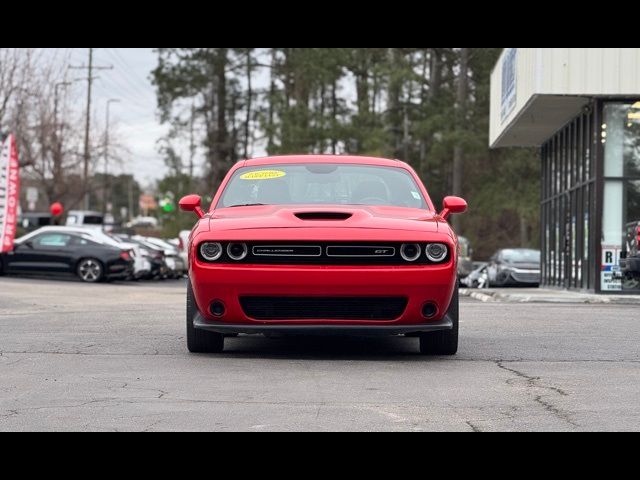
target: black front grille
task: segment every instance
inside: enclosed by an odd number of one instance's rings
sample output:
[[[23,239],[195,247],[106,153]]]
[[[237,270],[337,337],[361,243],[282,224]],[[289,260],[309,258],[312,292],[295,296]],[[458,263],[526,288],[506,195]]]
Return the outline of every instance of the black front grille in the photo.
[[[513,272],[512,277],[515,281],[519,283],[524,283],[535,284],[541,282],[541,277],[540,273],[523,273]]]
[[[238,261],[229,258],[226,251],[227,243],[223,244],[223,256],[215,263],[252,264],[283,265],[352,265],[375,266],[428,265],[432,264],[424,253],[414,262],[409,262],[402,258],[401,251],[401,243],[393,242],[288,242],[266,242],[247,242],[248,256]],[[443,264],[450,261],[451,255],[448,255]],[[201,261],[206,262],[201,256],[198,248],[198,253]],[[421,244],[423,251],[425,244]]]
[[[250,318],[258,320],[365,320],[388,321],[395,320],[402,316],[408,304],[408,299],[400,297],[241,297],[240,302],[245,314]]]

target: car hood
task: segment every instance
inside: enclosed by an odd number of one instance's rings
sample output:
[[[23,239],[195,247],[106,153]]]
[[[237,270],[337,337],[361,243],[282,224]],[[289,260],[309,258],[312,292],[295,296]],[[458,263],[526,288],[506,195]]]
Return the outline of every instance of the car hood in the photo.
[[[253,206],[221,209],[212,212],[210,219],[210,231],[223,231],[284,228],[349,228],[438,232],[439,224],[434,213],[423,210],[397,207],[359,206]]]

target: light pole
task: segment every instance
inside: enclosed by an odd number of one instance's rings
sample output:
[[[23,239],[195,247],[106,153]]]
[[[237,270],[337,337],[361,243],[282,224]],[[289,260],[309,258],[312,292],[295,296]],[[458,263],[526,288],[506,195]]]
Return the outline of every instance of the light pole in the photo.
[[[55,90],[54,95],[54,128],[57,137],[58,127],[59,127],[58,122],[58,118],[59,96],[59,92],[60,88],[65,87],[65,88],[73,84],[70,82],[61,82],[55,84],[54,89]]]
[[[109,169],[109,150],[110,138],[109,134],[110,124],[110,108],[112,104],[122,102],[118,99],[109,99],[106,104],[106,119],[105,142],[105,146],[104,153],[105,157],[104,184],[104,190],[103,207],[104,213],[107,213],[107,206],[110,200],[110,192]]]

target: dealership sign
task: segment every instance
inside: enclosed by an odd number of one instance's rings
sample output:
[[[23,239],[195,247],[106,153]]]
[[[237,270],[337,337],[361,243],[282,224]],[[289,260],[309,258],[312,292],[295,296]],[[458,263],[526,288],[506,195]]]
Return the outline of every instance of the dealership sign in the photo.
[[[620,265],[622,247],[619,245],[603,245],[602,250],[601,291],[617,292],[622,291],[623,287],[622,281],[623,277]]]
[[[19,200],[19,166],[17,150],[14,135],[9,135],[2,146],[0,153],[0,252],[4,253],[13,250],[17,220]]]
[[[514,110],[517,102],[517,48],[507,48],[502,61],[502,84],[501,107],[501,120],[504,123]]]

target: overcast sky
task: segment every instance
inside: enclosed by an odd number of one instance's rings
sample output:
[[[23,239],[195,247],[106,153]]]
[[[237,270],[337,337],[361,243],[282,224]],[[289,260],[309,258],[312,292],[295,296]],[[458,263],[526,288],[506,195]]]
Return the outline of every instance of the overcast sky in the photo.
[[[100,77],[95,83],[93,112],[104,125],[105,106],[108,99],[117,99],[121,102],[111,105],[111,116],[117,138],[126,145],[131,154],[129,158],[120,170],[134,173],[137,180],[145,186],[162,177],[167,172],[164,163],[158,152],[157,142],[167,130],[166,126],[161,126],[157,119],[155,90],[149,79],[151,71],[156,67],[156,57],[151,48],[97,48],[94,52],[94,62],[96,66],[113,66],[112,70],[99,71],[95,74]],[[76,65],[86,65],[88,61],[88,48],[74,48],[69,50],[71,64]]]

